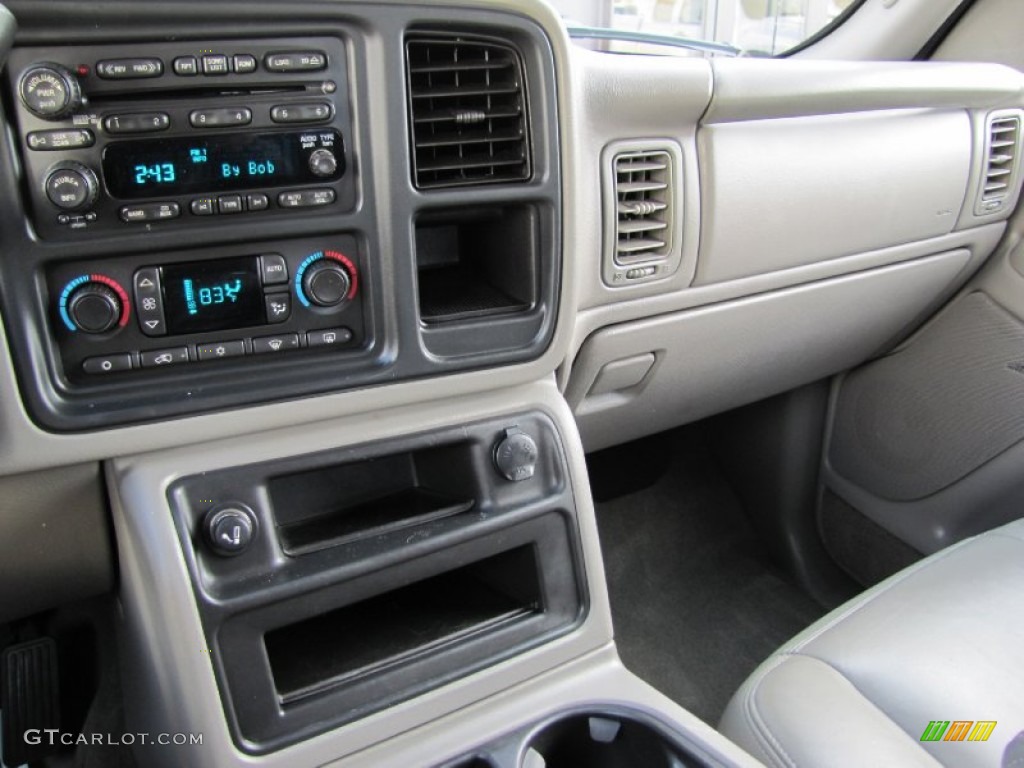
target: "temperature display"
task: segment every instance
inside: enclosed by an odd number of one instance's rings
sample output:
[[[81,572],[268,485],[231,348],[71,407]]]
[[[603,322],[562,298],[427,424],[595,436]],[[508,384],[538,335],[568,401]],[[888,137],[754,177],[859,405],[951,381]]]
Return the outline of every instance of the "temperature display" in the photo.
[[[263,324],[265,320],[257,258],[243,258],[190,263],[167,266],[162,269],[162,282],[164,293],[164,305],[168,331],[173,334],[220,330]]]
[[[268,134],[241,134],[154,139],[120,142],[109,145],[103,152],[103,173],[107,188],[115,198],[132,199],[169,195],[217,192],[328,182],[341,177],[345,168],[342,161],[333,173],[324,174],[320,167],[315,174],[310,167],[310,155],[318,149],[329,149],[339,158],[344,158],[341,135],[332,130],[313,130],[303,132]]]

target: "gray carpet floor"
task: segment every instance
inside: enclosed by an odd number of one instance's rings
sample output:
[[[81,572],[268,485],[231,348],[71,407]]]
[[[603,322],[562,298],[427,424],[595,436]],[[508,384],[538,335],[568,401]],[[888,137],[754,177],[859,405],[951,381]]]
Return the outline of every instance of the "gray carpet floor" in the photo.
[[[822,615],[824,610],[790,583],[769,564],[737,500],[704,446],[699,430],[679,431],[663,443],[670,451],[666,470],[652,486],[597,503],[597,518],[608,581],[616,639],[622,659],[628,668],[679,704],[715,726],[732,694],[749,674],[780,645]]]

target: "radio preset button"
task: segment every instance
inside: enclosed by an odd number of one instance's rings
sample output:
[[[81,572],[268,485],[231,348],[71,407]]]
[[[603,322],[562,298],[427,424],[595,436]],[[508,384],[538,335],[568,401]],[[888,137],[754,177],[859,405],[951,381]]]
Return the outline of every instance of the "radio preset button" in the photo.
[[[130,354],[126,353],[119,353],[87,358],[83,361],[82,366],[85,373],[90,374],[102,374],[130,370],[132,369],[132,359]]]
[[[291,295],[288,293],[275,293],[264,296],[267,321],[270,325],[284,322],[289,318],[291,310]]]
[[[140,360],[143,368],[151,368],[172,365],[189,362],[188,347],[177,347],[165,349],[140,352]]]
[[[211,198],[202,198],[193,200],[190,204],[190,209],[193,215],[203,216],[215,214],[214,200]]]
[[[75,129],[73,130],[47,130],[30,132],[26,138],[29,149],[39,151],[51,151],[55,150],[84,148],[92,146],[96,140],[92,131],[85,129]]]
[[[252,340],[253,350],[253,354],[265,354],[297,349],[300,347],[298,334],[294,333],[289,333],[276,336],[259,337]]]
[[[272,72],[303,72],[323,70],[327,63],[327,58],[324,53],[316,51],[298,51],[268,54],[265,58],[265,67]]]
[[[325,122],[332,117],[333,110],[331,105],[325,102],[310,103],[287,105],[278,105],[271,108],[270,117],[273,122],[286,124],[311,123]]]
[[[119,214],[122,220],[127,223],[150,222],[177,218],[180,214],[180,206],[174,202],[156,202],[121,207]]]
[[[252,113],[250,109],[243,107],[237,108],[217,108],[191,111],[189,117],[190,124],[194,127],[201,128],[210,128],[231,126],[248,125],[252,120]]]
[[[245,345],[243,340],[234,340],[197,345],[198,360],[204,361],[224,359],[241,356],[245,354]]]
[[[298,190],[280,193],[278,197],[278,205],[283,208],[315,207],[334,203],[336,196],[334,190],[329,188],[322,188],[318,189],[312,189]]]
[[[196,76],[198,73],[198,63],[196,57],[192,56],[184,56],[173,59],[173,69],[175,73],[180,76]]]
[[[228,74],[229,70],[227,56],[223,55],[203,55],[202,60],[203,73],[206,75],[223,75]]]
[[[158,77],[163,73],[163,62],[157,58],[132,58],[130,59],[104,60],[96,63],[95,70],[98,76],[105,79],[136,79]]]
[[[353,334],[350,329],[343,327],[328,329],[307,332],[307,345],[310,347],[316,347],[338,345],[342,345],[350,342],[353,338]]]
[[[275,254],[268,254],[260,257],[262,279],[263,285],[274,285],[283,284],[288,282],[288,273],[287,264],[283,256]]]
[[[241,195],[222,195],[217,199],[219,214],[231,214],[240,213],[244,210]]]
[[[247,54],[238,54],[233,57],[233,67],[236,74],[248,74],[257,70],[257,61],[254,56]]]
[[[251,193],[247,195],[247,206],[249,211],[261,211],[267,209],[269,206],[269,200],[266,194],[260,193]]]
[[[157,132],[165,130],[170,126],[170,118],[168,114],[157,112],[140,113],[117,115],[111,115],[104,118],[103,125],[105,132],[112,134],[123,134]]]

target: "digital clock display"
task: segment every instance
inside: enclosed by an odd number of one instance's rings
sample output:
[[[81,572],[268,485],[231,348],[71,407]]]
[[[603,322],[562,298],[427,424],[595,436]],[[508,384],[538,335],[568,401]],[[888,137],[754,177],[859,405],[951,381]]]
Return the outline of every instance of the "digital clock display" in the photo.
[[[247,257],[206,262],[195,262],[162,267],[165,314],[169,333],[174,334],[222,330],[264,324],[265,318],[257,258]]]
[[[341,177],[344,171],[344,156],[341,135],[332,130],[312,130],[292,133],[240,134],[152,139],[114,143],[105,148],[102,161],[104,180],[111,195],[120,199],[135,199],[194,193],[208,193],[329,182]],[[327,176],[314,174],[309,166],[309,155],[317,149],[331,149],[339,160],[337,171]]]

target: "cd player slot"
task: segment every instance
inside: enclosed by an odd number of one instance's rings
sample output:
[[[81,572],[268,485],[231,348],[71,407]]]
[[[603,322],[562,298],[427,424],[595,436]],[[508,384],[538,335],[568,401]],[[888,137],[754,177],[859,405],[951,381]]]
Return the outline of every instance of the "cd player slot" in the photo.
[[[90,95],[90,104],[94,107],[119,104],[130,101],[175,100],[187,100],[199,98],[221,98],[300,93],[313,93],[319,95],[323,94],[321,84],[311,85],[286,85],[242,87],[234,86],[227,88],[221,85],[203,86],[166,90],[148,89],[144,91],[128,91],[120,93],[104,93],[100,95]]]

